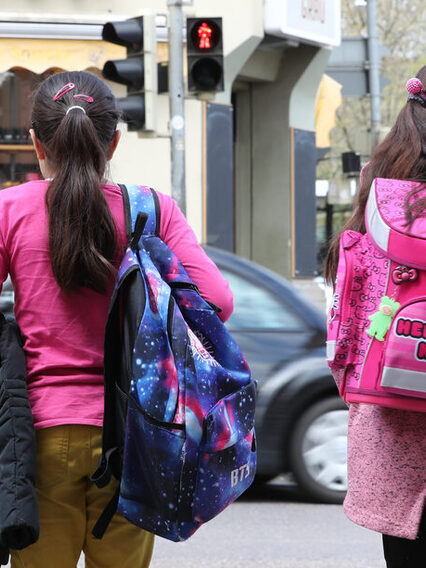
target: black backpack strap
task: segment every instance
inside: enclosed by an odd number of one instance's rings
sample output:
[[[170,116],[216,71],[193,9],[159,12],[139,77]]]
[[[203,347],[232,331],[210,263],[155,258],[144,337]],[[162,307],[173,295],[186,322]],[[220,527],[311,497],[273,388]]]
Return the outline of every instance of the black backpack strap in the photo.
[[[101,514],[92,530],[93,536],[98,539],[102,538],[112,519],[117,510],[120,490],[120,486],[119,484],[112,497]],[[112,474],[110,466],[110,457],[119,451],[117,447],[109,449],[105,454],[101,456],[97,469],[90,478],[100,489],[108,485],[111,479]]]
[[[141,238],[148,220],[148,215],[145,213],[139,212],[136,217],[135,226],[130,243],[130,247],[133,251],[137,250],[140,239]]]
[[[113,496],[98,519],[92,531],[93,536],[98,539],[102,538],[114,515],[117,510],[118,503],[120,490],[120,486],[115,491]]]
[[[109,448],[105,453],[101,455],[97,468],[90,478],[99,488],[105,487],[110,481],[112,475],[110,464],[111,456],[117,452],[118,452],[118,447]]]
[[[119,184],[120,190],[121,188],[124,209],[126,233],[128,241],[130,241],[132,233],[132,225],[131,212],[130,207],[129,196],[126,185],[122,184]]]

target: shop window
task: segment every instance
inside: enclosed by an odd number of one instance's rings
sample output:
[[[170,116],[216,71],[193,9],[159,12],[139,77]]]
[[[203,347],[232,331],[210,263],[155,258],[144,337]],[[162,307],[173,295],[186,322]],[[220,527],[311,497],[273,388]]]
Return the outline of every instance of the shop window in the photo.
[[[328,248],[334,235],[341,229],[352,214],[353,207],[352,203],[342,204],[333,204],[328,202],[327,197],[317,197],[316,233],[317,249],[317,270],[319,275],[322,275],[324,270],[324,263]]]
[[[29,133],[30,123],[30,116],[33,94],[39,83],[44,79],[46,75],[37,75],[27,70],[21,69],[8,71],[0,74],[0,188],[2,189],[34,179],[40,179],[40,174],[36,157],[31,142]]]

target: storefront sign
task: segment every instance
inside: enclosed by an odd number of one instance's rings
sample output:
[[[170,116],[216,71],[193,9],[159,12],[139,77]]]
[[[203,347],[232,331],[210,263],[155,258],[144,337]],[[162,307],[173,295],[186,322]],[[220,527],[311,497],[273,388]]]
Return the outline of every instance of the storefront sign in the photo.
[[[264,16],[265,28],[265,33],[276,36],[283,37],[317,45],[328,45],[335,46],[340,44],[341,10],[341,0],[265,0]]]
[[[74,70],[84,70],[92,67],[102,69],[106,60],[125,58],[126,50],[122,47],[95,40],[34,39],[1,38],[0,43],[0,73],[15,68],[25,68],[35,73],[40,74],[49,69]]]

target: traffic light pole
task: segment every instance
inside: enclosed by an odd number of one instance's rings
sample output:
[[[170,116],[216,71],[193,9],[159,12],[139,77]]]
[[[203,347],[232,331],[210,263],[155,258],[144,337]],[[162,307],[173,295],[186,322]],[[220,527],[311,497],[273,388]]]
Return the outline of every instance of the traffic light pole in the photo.
[[[368,0],[367,5],[368,42],[369,76],[371,114],[371,139],[372,151],[376,147],[379,141],[379,136],[381,124],[381,112],[380,81],[380,62],[376,8],[376,0]]]
[[[183,60],[183,16],[182,7],[184,3],[183,0],[168,0],[169,14],[169,90],[170,112],[171,146],[171,170],[172,196],[184,214],[186,213],[185,170],[185,122],[184,99]]]

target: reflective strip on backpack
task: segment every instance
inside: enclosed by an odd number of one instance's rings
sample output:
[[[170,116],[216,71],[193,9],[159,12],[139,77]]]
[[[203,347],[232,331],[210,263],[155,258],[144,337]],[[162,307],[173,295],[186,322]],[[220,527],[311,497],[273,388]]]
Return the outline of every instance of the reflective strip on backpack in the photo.
[[[383,370],[381,382],[381,386],[391,388],[426,393],[426,374],[425,372],[389,367],[384,367]]]
[[[326,353],[327,361],[333,361],[335,356],[336,346],[336,340],[328,340],[326,343]]]
[[[366,209],[366,215],[369,233],[377,245],[384,251],[388,251],[390,228],[383,219],[380,213],[377,205],[375,185],[375,181],[373,181],[370,191]]]

